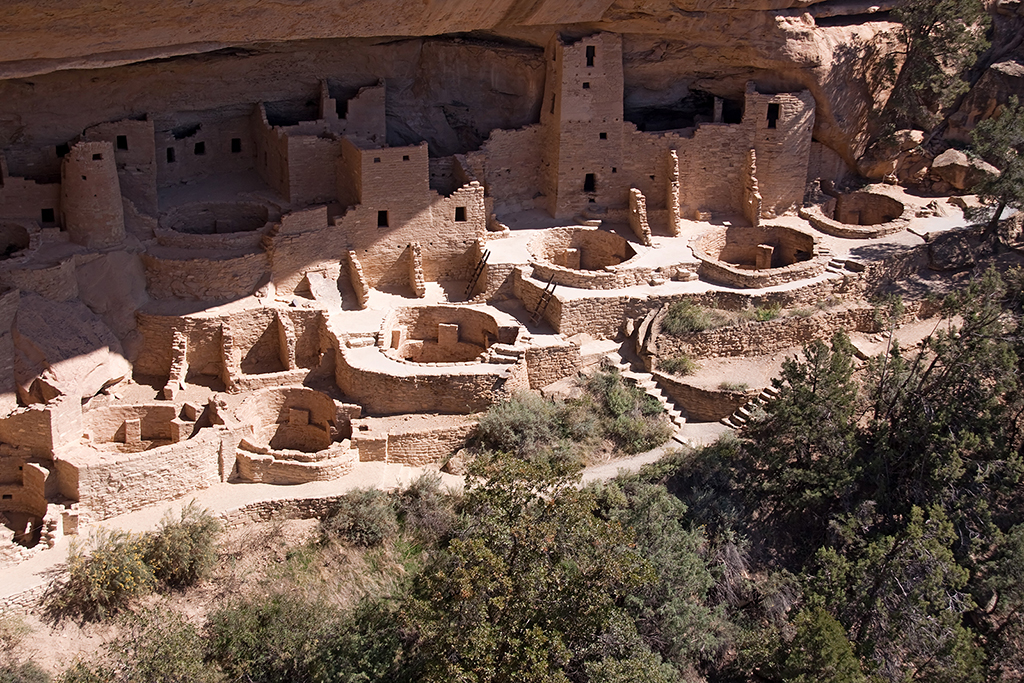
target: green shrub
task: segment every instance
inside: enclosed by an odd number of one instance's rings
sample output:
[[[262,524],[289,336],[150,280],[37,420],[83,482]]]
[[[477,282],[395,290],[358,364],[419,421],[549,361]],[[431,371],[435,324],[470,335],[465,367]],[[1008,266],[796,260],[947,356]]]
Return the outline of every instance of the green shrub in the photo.
[[[32,660],[15,663],[0,664],[0,683],[50,683],[51,677],[42,667]]]
[[[397,516],[393,499],[388,494],[376,489],[357,489],[340,498],[329,513],[320,523],[321,536],[324,540],[335,538],[357,546],[374,547],[395,536],[398,530]]]
[[[491,407],[481,419],[478,426],[479,443],[486,448],[497,451],[516,454],[525,457],[536,455],[555,442],[562,436],[558,427],[558,404],[533,393],[521,392]]]
[[[321,602],[312,602],[294,595],[274,594],[235,601],[220,608],[210,615],[207,630],[211,658],[219,664],[230,680],[251,683],[291,683],[295,681],[329,680],[315,677],[323,643],[338,630],[341,614],[337,608]]]
[[[440,475],[425,472],[398,496],[398,517],[405,530],[412,533],[423,542],[432,543],[442,543],[449,535],[456,522],[456,516],[454,506],[454,496],[442,488]]]
[[[718,312],[700,307],[686,300],[682,300],[671,304],[666,315],[661,324],[661,329],[668,334],[681,335],[699,332],[724,326],[728,323],[728,319]]]
[[[772,320],[780,316],[781,306],[777,304],[771,305],[749,308],[742,311],[740,315],[747,320],[754,320],[760,322],[764,322]]]
[[[745,392],[749,390],[749,384],[742,382],[722,381],[719,385],[719,389],[724,391],[739,392]]]
[[[217,560],[214,541],[220,530],[220,523],[206,509],[201,509],[192,501],[180,511],[180,519],[176,519],[169,513],[165,515],[157,532],[147,535],[148,545],[144,559],[152,569],[157,580],[170,588],[181,588],[193,585],[206,576]]]
[[[658,369],[662,370],[669,373],[682,376],[693,374],[697,371],[699,366],[690,358],[684,354],[658,361]]]
[[[138,681],[176,683],[216,683],[224,679],[215,667],[206,662],[206,648],[201,632],[179,613],[166,608],[152,608],[134,612],[126,612],[117,620],[118,634],[114,640],[104,645],[102,654],[92,662],[78,662],[58,679],[58,683],[134,683]]]
[[[65,616],[78,617],[84,620],[100,620],[121,610],[134,599],[151,592],[156,584],[152,568],[146,563],[145,558],[149,543],[146,537],[118,530],[100,529],[92,533],[86,543],[82,544],[72,541],[68,560],[68,579],[52,586],[45,599],[47,612],[56,619]]]
[[[586,380],[586,388],[605,414],[602,424],[603,437],[612,439],[626,452],[631,454],[648,450],[671,438],[672,428],[662,416],[664,409],[660,402],[634,385],[625,383],[616,370],[597,372]]]

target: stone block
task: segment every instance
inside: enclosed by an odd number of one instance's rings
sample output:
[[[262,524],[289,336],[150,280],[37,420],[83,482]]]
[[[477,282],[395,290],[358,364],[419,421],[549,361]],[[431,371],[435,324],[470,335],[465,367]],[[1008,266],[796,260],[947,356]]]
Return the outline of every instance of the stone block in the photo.
[[[440,323],[438,326],[438,345],[441,347],[453,347],[459,343],[459,324],[450,324]]]
[[[174,418],[170,423],[170,440],[175,443],[186,440],[190,437],[194,428],[194,423],[178,418]]]
[[[202,412],[202,408],[191,402],[185,402],[182,407],[182,415],[184,419],[189,421],[194,422],[198,419]]]
[[[125,434],[124,439],[124,444],[137,444],[141,443],[141,420],[138,418],[124,420],[124,430]]]
[[[309,411],[301,409],[291,408],[289,410],[289,426],[305,426],[309,424]]]

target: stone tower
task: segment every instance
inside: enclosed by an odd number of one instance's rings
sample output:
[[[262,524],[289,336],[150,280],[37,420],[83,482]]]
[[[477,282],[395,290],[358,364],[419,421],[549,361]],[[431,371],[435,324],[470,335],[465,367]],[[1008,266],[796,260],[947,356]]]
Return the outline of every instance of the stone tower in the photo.
[[[78,142],[62,160],[61,205],[62,223],[73,242],[90,247],[110,246],[122,242],[125,234],[122,200],[115,160],[113,146],[109,141]]]
[[[588,209],[598,209],[611,205],[625,207],[627,189],[623,180],[615,175],[621,165],[623,142],[623,75],[621,38],[618,34],[599,33],[570,43],[556,35],[546,50],[548,70],[541,120],[546,132],[542,166],[542,192],[547,196],[549,212],[557,218],[570,217]]]

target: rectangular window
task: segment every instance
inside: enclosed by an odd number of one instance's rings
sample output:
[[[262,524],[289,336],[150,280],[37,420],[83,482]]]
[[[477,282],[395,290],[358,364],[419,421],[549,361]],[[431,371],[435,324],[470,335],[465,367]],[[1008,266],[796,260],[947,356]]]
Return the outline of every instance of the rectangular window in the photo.
[[[590,83],[588,82],[583,82],[582,87],[584,89],[590,89]]]
[[[592,173],[588,173],[585,177],[584,188],[584,192],[596,192],[596,176]]]
[[[103,155],[100,153],[96,153],[92,155],[92,160],[97,161],[99,161],[103,159]]]
[[[2,494],[2,499],[5,500],[12,500],[13,498],[13,494]]]
[[[384,210],[379,210],[377,213],[377,225],[380,229],[380,227],[389,227],[388,211]]]
[[[586,46],[586,61],[587,67],[593,67],[596,53],[596,46]]]
[[[406,155],[403,155],[403,161],[408,161],[410,160],[410,156]]]
[[[50,224],[55,223],[55,213],[54,209],[50,208],[43,208],[41,211],[41,222],[45,224]]]
[[[464,222],[467,220],[466,215],[466,207],[455,207],[455,222]]]
[[[121,150],[128,150],[128,141],[127,136],[123,135],[117,135],[116,138],[116,149]]]
[[[606,140],[607,138],[607,134],[606,132],[603,132],[599,133],[599,138],[603,140]]]
[[[231,138],[231,153],[240,153],[242,150],[242,142],[240,138]]]
[[[381,158],[377,157],[372,161],[375,163],[379,163],[381,162]]]
[[[56,146],[56,152],[57,156],[61,158],[67,155],[70,151],[70,146],[67,144],[60,144]]]
[[[777,122],[780,117],[780,105],[777,103],[772,103],[768,105],[767,120],[767,127],[774,130],[777,126]]]
[[[205,142],[196,142],[194,146],[194,154],[198,156],[201,155],[205,155]]]
[[[175,149],[172,147],[167,147],[166,150],[166,159],[168,163],[174,163],[176,160]]]

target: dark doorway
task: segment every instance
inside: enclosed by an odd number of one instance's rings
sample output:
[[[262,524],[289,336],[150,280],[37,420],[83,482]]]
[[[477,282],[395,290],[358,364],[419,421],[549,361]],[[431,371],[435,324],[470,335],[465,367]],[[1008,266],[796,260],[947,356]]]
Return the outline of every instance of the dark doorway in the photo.
[[[767,127],[770,129],[776,129],[778,121],[780,117],[780,105],[777,103],[771,103],[768,105],[767,118]]]
[[[377,227],[389,227],[388,211],[384,210],[377,211]]]
[[[596,191],[596,176],[592,173],[588,173],[585,177],[584,188],[584,192],[592,193]]]

